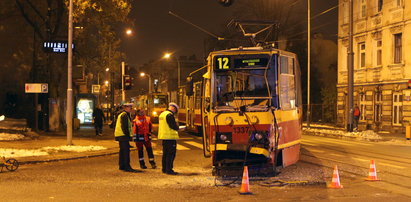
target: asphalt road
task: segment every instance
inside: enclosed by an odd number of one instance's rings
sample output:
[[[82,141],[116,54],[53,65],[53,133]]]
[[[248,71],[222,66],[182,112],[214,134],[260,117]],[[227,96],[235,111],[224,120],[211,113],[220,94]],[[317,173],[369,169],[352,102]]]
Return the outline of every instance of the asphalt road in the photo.
[[[409,195],[396,191],[392,188],[384,185],[395,186],[393,182],[402,184],[397,178],[401,179],[400,172],[408,168],[392,167],[380,163],[404,167],[409,160],[402,161],[401,153],[409,151],[409,147],[403,148],[390,145],[379,145],[379,143],[356,142],[304,135],[301,161],[297,164],[284,169],[280,175],[280,179],[291,180],[309,180],[308,185],[277,187],[271,187],[270,181],[277,178],[250,178],[250,187],[253,195],[242,196],[238,194],[239,186],[239,180],[229,186],[214,186],[227,182],[216,180],[211,174],[210,160],[202,156],[201,138],[187,134],[184,134],[179,142],[175,164],[175,171],[182,173],[177,176],[166,175],[161,173],[161,146],[156,140],[154,145],[156,158],[159,168],[155,169],[148,169],[141,173],[131,173],[118,171],[117,155],[109,156],[22,166],[15,172],[6,172],[0,173],[0,195],[1,201],[250,201],[254,200],[273,201],[277,200],[296,201],[312,200],[317,201],[345,201],[386,200],[405,201],[410,200]],[[332,166],[337,162],[341,168],[340,177],[345,189],[327,189],[324,182],[331,182]],[[378,182],[367,182],[363,180],[368,174],[368,161],[370,155],[376,159],[379,176],[384,181]],[[131,152],[132,166],[137,168],[137,152]],[[392,151],[387,153],[381,152],[381,148]],[[410,181],[408,177],[401,181]],[[406,178],[410,173],[403,173]],[[363,161],[354,158],[365,159]]]

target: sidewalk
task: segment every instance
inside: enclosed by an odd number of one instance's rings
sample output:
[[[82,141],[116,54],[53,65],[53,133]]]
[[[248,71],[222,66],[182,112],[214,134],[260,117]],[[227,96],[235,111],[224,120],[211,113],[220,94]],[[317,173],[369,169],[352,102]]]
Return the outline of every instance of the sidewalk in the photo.
[[[403,133],[394,133],[387,131],[381,131],[375,132],[371,130],[361,131],[347,132],[345,128],[336,127],[331,125],[311,123],[309,128],[308,128],[306,123],[303,123],[303,131],[305,131],[311,134],[314,133],[319,133],[325,136],[330,137],[339,137],[356,138],[361,137],[365,139],[367,139],[367,135],[370,139],[370,140],[382,142],[395,141],[406,141],[405,134]]]
[[[24,132],[25,138],[21,140],[9,141],[0,141],[0,156],[6,156],[6,158],[15,158],[22,164],[30,164],[34,163],[73,159],[116,154],[118,153],[118,143],[114,140],[113,131],[114,130],[105,125],[103,129],[103,136],[96,136],[95,131],[93,126],[83,126],[78,130],[73,130],[72,146],[67,146],[67,142],[66,131],[52,132],[41,132],[37,133],[31,132]],[[26,156],[31,154],[37,156]]]

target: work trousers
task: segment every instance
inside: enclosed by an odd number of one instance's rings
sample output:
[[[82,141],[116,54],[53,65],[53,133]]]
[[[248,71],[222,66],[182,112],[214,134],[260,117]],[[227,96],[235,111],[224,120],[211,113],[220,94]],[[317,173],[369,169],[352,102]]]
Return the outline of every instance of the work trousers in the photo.
[[[130,162],[130,146],[129,141],[119,141],[118,140],[120,149],[119,154],[119,169],[122,170],[131,169]]]
[[[173,172],[173,162],[175,158],[176,154],[176,140],[163,140],[162,144],[163,148],[162,165],[162,169],[163,173]]]
[[[140,164],[144,164],[144,148],[145,146],[149,159],[149,161],[151,164],[154,163],[154,157],[152,147],[150,139],[149,141],[137,141],[136,144],[138,151],[138,153]]]

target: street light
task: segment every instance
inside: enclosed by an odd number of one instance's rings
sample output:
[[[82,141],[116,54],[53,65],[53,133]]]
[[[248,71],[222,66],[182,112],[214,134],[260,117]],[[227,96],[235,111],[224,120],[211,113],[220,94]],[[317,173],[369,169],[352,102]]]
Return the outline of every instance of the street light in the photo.
[[[151,92],[151,76],[149,74],[142,72],[141,71],[140,76],[143,77],[147,76],[149,78],[148,93],[150,96]]]
[[[177,89],[180,85],[180,62],[178,57],[173,57],[176,59],[178,68],[178,84]],[[165,59],[169,59],[171,58],[173,54],[171,53],[165,53],[163,57]]]
[[[130,36],[130,35],[134,34],[133,33],[132,29],[127,29],[125,33]]]

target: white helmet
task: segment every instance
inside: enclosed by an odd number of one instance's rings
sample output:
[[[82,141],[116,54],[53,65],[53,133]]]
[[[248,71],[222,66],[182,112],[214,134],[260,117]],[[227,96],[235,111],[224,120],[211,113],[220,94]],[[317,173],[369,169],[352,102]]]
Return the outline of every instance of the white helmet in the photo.
[[[170,106],[172,106],[176,108],[176,112],[177,111],[179,110],[179,106],[175,103],[174,102],[170,102],[169,105]]]

